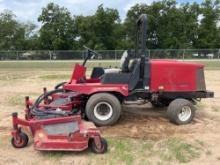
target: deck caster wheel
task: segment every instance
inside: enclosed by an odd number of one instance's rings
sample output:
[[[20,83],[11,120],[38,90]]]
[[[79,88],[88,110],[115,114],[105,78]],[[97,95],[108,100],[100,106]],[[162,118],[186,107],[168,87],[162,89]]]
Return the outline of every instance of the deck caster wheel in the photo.
[[[111,94],[107,93],[99,93],[91,96],[87,102],[86,107],[86,115],[90,121],[93,121],[96,125],[100,126],[104,126],[111,125],[115,124],[118,120],[120,116],[121,112],[121,105],[118,99],[118,98]]]
[[[13,137],[12,136],[11,143],[14,148],[24,148],[26,145],[27,147],[28,141],[29,140],[27,135],[25,133],[21,132],[17,135],[17,139],[16,139]]]
[[[91,144],[91,148],[92,152],[99,154],[103,154],[103,153],[107,152],[108,146],[107,141],[103,138],[101,138],[101,148],[99,149],[96,145],[95,140],[92,140]]]
[[[190,100],[182,99],[176,99],[172,101],[168,107],[167,112],[168,117],[170,121],[178,125],[181,125],[190,123],[193,119],[195,115],[195,111],[196,109],[192,102],[188,101]]]

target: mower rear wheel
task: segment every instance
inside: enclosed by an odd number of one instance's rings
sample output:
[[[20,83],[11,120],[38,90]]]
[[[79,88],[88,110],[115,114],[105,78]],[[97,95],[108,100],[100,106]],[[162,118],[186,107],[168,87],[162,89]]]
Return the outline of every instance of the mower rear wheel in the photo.
[[[107,141],[103,138],[101,138],[101,148],[99,149],[96,144],[94,139],[93,141],[92,139],[91,144],[91,148],[92,152],[100,154],[107,152],[108,146]]]
[[[27,135],[25,133],[21,132],[17,135],[17,139],[16,139],[13,137],[12,136],[11,143],[14,148],[25,148],[23,147],[27,146],[29,140]]]
[[[168,117],[170,121],[178,125],[181,125],[190,123],[193,119],[195,115],[195,111],[196,109],[192,102],[188,101],[190,100],[182,99],[176,99],[172,101],[168,107],[167,112]]]
[[[100,126],[113,125],[119,119],[121,112],[121,105],[118,99],[113,95],[109,93],[99,93],[91,96],[87,102],[86,107],[86,115],[90,121],[93,121],[96,125]]]

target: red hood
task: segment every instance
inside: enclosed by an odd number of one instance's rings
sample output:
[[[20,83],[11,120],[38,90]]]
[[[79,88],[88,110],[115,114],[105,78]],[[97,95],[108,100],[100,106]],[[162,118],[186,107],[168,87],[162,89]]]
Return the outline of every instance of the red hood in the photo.
[[[165,59],[153,59],[152,61],[151,59],[151,64],[166,64],[173,65],[171,64],[175,65],[179,64],[177,65],[184,65],[189,66],[187,65],[198,67],[204,67],[205,65],[204,64],[189,62],[175,60]]]

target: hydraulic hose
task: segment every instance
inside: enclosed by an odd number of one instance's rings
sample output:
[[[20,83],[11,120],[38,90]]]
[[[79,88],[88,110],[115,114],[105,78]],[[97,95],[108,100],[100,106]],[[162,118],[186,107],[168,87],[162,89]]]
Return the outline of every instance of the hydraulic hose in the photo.
[[[54,87],[55,89],[55,90],[59,88],[59,87],[64,85],[64,84],[68,82],[62,82],[58,84]]]
[[[57,93],[64,92],[64,90],[62,89],[57,89],[50,91],[45,94],[40,95],[37,99],[33,105],[30,110],[31,114],[35,116],[46,116],[50,114],[51,115],[65,116],[70,114],[72,112],[64,111],[55,111],[52,109],[45,110],[43,111],[38,108],[39,104],[46,98],[51,95]]]

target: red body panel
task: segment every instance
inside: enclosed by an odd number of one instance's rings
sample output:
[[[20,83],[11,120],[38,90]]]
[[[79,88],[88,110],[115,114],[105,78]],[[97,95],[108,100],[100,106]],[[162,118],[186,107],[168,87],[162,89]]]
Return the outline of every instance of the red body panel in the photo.
[[[186,63],[178,61],[172,60],[151,60],[151,68],[150,75],[151,73],[150,89],[153,93],[154,92],[158,91],[161,86],[163,89],[163,91],[172,92],[196,91],[196,69],[199,68],[204,67],[204,65],[200,64]]]
[[[102,84],[99,79],[86,79],[85,72],[86,72],[86,68],[85,67],[78,64],[76,64],[73,70],[72,78],[71,78],[70,82],[63,85],[63,87],[65,90],[69,90],[74,91],[79,93],[88,95],[99,92],[118,92],[125,96],[128,96],[128,85],[126,84]],[[84,78],[85,82],[81,83],[80,84],[79,80]]]
[[[93,83],[82,83],[76,84],[68,83],[63,86],[64,89],[78,92],[82,94],[90,95],[91,94],[99,92],[118,92],[125,96],[128,96],[128,85],[126,84],[111,84]]]
[[[155,92],[159,91],[159,88],[163,88],[163,91],[168,92],[189,92],[196,91],[196,72],[197,68],[202,68],[205,66],[201,64],[187,63],[174,60],[150,60],[150,91]],[[63,89],[69,90],[77,92],[88,95],[99,92],[119,92],[124,96],[128,96],[129,92],[127,84],[102,84],[99,79],[86,79],[85,77],[86,68],[76,63],[71,80],[69,83],[64,84]],[[79,82],[80,79],[84,79],[84,82],[82,83]]]
[[[74,66],[72,75],[70,83],[75,83],[80,82],[78,81],[82,78],[85,78],[86,68],[85,67],[80,65],[81,64],[75,64],[75,66]]]

